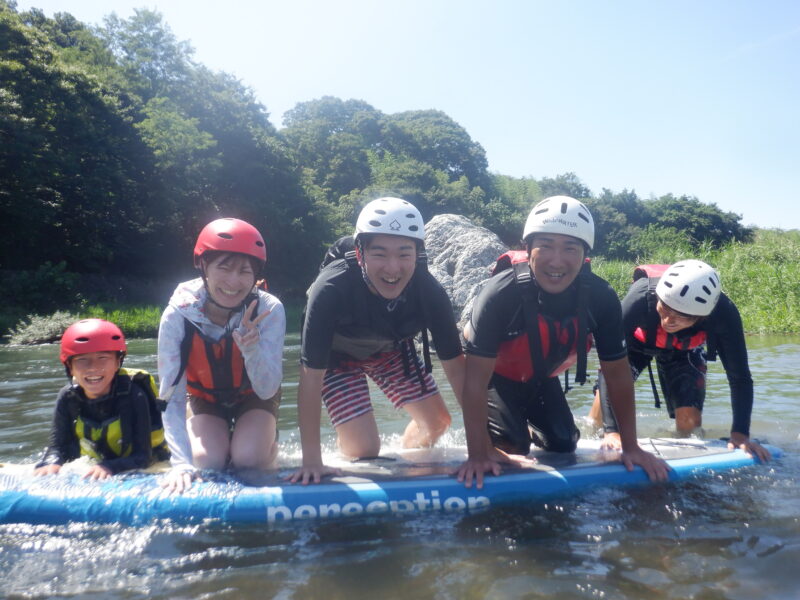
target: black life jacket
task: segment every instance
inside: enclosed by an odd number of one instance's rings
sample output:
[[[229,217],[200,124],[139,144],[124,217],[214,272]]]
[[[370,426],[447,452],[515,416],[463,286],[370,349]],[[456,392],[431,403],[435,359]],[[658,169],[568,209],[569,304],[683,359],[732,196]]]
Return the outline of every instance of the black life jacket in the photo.
[[[504,377],[521,382],[529,381],[536,376],[556,377],[577,363],[575,381],[581,384],[586,382],[587,354],[592,345],[592,337],[588,330],[588,283],[585,276],[590,272],[590,264],[587,258],[578,276],[578,300],[577,315],[558,320],[540,312],[537,291],[528,263],[527,251],[510,251],[498,257],[492,275],[510,268],[514,269],[516,285],[521,295],[525,334],[500,344],[495,365],[495,372]],[[568,379],[565,374],[565,392],[569,389]]]

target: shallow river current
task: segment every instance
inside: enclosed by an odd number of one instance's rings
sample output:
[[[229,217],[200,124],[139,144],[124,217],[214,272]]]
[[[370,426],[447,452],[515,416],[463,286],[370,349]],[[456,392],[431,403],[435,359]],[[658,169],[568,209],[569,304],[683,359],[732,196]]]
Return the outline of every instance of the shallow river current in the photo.
[[[334,600],[341,598],[654,599],[740,600],[800,598],[800,383],[796,370],[800,360],[800,337],[748,337],[756,394],[752,435],[784,449],[786,456],[768,465],[680,482],[617,490],[599,489],[551,502],[493,509],[476,514],[357,518],[276,526],[234,526],[211,523],[181,527],[167,522],[135,527],[83,524],[55,526],[0,524],[0,596],[10,598],[304,598]],[[0,346],[0,462],[33,462],[45,445],[56,392],[66,382],[55,345],[33,347]],[[287,337],[284,392],[279,425],[283,455],[299,460],[296,404],[298,336]],[[725,437],[731,418],[728,387],[720,364],[711,363],[704,421],[706,438]],[[664,409],[656,410],[645,376],[637,385],[639,436],[670,436],[674,428]],[[407,421],[379,395],[373,402],[385,445],[395,445]],[[126,365],[155,371],[155,340],[131,341]],[[572,390],[568,396],[585,437],[595,435],[585,419],[592,399],[589,385]],[[440,368],[434,372],[455,418],[444,443],[464,444],[461,416]],[[323,439],[328,451],[335,447],[332,432],[324,416]]]

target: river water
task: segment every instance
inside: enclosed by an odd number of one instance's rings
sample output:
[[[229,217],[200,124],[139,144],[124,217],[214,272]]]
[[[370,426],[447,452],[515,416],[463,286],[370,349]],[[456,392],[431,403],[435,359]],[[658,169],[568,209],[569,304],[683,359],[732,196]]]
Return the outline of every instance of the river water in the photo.
[[[796,371],[800,355],[800,338],[795,337],[752,337],[748,339],[756,390],[752,435],[784,449],[786,456],[770,464],[688,481],[621,490],[596,490],[545,504],[497,508],[479,514],[357,518],[323,523],[306,522],[280,526],[176,525],[166,522],[140,527],[82,524],[59,526],[0,524],[0,595],[9,598],[267,598],[336,600],[340,598],[659,599],[736,600],[800,598],[800,389]],[[45,445],[55,394],[65,381],[56,346],[24,347],[0,346],[0,462],[32,462]],[[287,336],[284,394],[279,423],[284,462],[299,461],[296,403],[298,336]],[[725,436],[732,415],[722,366],[711,363],[704,421],[707,438]],[[637,384],[639,436],[665,436],[674,429],[664,410],[655,410],[645,377]],[[386,445],[395,444],[407,421],[382,398],[376,399],[376,416]],[[155,371],[155,340],[132,340],[126,365]],[[571,391],[569,398],[585,436],[594,435],[584,418],[592,401],[589,386]],[[440,369],[435,372],[455,418],[445,443],[465,443],[459,411]],[[328,450],[333,450],[333,434],[326,422],[322,437]]]

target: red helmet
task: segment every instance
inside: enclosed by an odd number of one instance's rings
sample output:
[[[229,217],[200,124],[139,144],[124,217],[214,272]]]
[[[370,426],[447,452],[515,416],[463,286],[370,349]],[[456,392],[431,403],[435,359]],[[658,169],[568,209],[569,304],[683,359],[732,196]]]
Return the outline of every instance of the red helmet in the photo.
[[[66,365],[69,359],[75,355],[95,352],[116,351],[125,354],[127,348],[123,333],[115,324],[102,319],[93,318],[79,321],[69,326],[62,336],[60,358],[62,363]]]
[[[200,268],[200,260],[203,254],[209,250],[227,252],[240,253],[253,257],[266,264],[266,246],[263,238],[256,228],[244,221],[233,218],[221,218],[213,221],[204,227],[198,237],[194,251],[194,266]]]

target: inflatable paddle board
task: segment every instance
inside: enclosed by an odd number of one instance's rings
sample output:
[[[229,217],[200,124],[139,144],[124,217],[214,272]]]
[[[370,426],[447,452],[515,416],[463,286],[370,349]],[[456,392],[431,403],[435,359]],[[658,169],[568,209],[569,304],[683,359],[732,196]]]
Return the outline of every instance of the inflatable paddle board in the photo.
[[[60,474],[34,478],[31,465],[0,465],[0,523],[61,524],[71,522],[119,523],[137,525],[165,519],[180,523],[211,522],[276,524],[311,519],[328,519],[362,515],[473,512],[504,504],[540,501],[551,497],[572,495],[597,486],[623,486],[649,483],[644,471],[638,467],[629,472],[618,460],[619,453],[599,450],[599,440],[581,441],[576,454],[560,454],[535,451],[529,456],[537,461],[531,467],[507,469],[499,476],[486,475],[483,488],[467,488],[450,475],[466,456],[465,448],[439,448],[390,452],[369,461],[326,463],[342,468],[342,475],[325,479],[321,484],[300,485],[287,483],[284,478],[294,471],[289,467],[273,473],[241,473],[237,476],[214,472],[183,494],[167,494],[159,485],[157,472],[138,472],[119,475],[103,481],[88,481],[65,467]],[[640,440],[641,447],[667,460],[671,468],[671,482],[713,472],[732,470],[759,462],[740,450],[729,450],[725,442],[684,439],[647,439]],[[783,453],[778,448],[767,446],[775,459]]]

